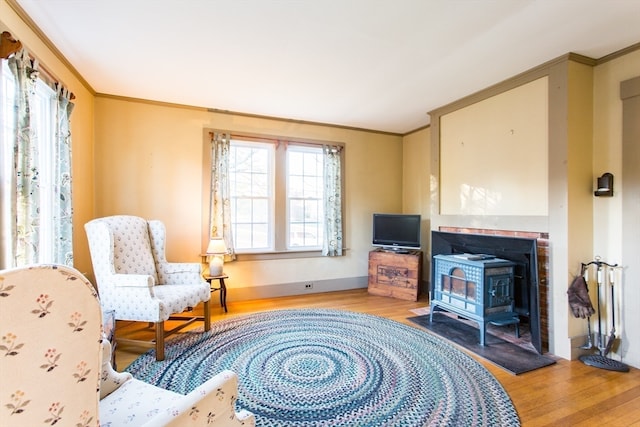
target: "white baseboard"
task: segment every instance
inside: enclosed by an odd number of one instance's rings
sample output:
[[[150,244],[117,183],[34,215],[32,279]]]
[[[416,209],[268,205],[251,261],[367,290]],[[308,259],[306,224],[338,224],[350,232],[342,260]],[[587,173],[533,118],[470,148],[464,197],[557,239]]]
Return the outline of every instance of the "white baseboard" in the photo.
[[[228,289],[227,294],[227,302],[234,301],[240,301],[298,295],[320,293],[354,289],[367,288],[368,284],[368,276],[323,280],[309,280],[309,281],[251,287],[236,288]],[[311,287],[307,287],[310,283]]]

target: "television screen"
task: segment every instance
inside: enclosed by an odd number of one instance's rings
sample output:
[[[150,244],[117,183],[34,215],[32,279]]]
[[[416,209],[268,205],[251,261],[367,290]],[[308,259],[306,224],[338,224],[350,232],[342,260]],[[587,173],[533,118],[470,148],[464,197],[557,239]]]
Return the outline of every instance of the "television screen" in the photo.
[[[373,246],[382,248],[388,250],[418,250],[421,246],[421,235],[420,231],[421,221],[421,216],[417,214],[391,214],[375,213],[373,216],[373,237],[372,242]]]

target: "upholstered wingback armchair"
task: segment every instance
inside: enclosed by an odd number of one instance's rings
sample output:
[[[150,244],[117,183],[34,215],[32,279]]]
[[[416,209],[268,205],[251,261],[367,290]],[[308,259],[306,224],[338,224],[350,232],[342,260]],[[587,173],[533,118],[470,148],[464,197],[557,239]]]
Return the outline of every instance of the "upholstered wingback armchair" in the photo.
[[[165,254],[166,232],[162,222],[155,220],[148,221],[136,216],[119,215],[92,220],[85,225],[94,273],[103,311],[113,311],[117,320],[139,321],[153,323],[155,327],[155,347],[157,360],[164,360],[164,343],[165,337],[183,328],[196,320],[204,320],[204,330],[210,330],[210,319],[209,302],[211,294],[210,287],[201,274],[201,265],[197,263],[179,263],[167,262]],[[180,316],[176,315],[193,308],[202,302],[204,307],[204,316]],[[184,320],[181,325],[168,331],[164,327],[164,321],[171,320]],[[116,337],[118,341],[134,341],[121,339]]]
[[[40,265],[0,271],[0,426],[60,425],[65,426],[188,426],[251,426],[255,424],[254,416],[246,411],[235,412],[238,382],[236,374],[231,371],[222,371],[185,395],[162,389],[133,378],[131,374],[115,372],[110,363],[111,344],[103,338],[101,309],[95,289],[81,273],[69,267],[52,265]]]

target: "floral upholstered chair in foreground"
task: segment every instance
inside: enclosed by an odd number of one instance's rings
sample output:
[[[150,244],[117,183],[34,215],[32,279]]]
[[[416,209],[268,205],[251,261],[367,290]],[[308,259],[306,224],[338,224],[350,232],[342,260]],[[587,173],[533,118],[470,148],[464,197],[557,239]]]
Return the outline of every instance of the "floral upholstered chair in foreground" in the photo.
[[[156,387],[133,378],[130,373],[116,373],[110,365],[111,344],[103,338],[100,305],[94,287],[76,270],[65,266],[39,265],[0,272],[0,425],[4,427],[45,425],[94,427],[99,426],[224,426],[255,425],[254,416],[246,411],[234,412],[238,384],[237,376],[232,371],[222,371],[185,396]]]
[[[85,224],[96,282],[103,311],[113,311],[116,320],[140,321],[155,324],[155,342],[133,341],[138,344],[155,345],[156,353],[156,360],[164,360],[164,338],[198,320],[203,320],[205,331],[210,329],[210,318],[209,303],[211,292],[209,285],[202,277],[200,263],[168,263],[165,256],[166,231],[162,222],[155,220],[149,221],[135,216],[119,215],[92,220]],[[175,315],[196,307],[201,301],[204,305],[204,316],[179,316]],[[174,329],[165,332],[164,322],[171,319],[185,321]],[[132,341],[115,337],[118,342]]]

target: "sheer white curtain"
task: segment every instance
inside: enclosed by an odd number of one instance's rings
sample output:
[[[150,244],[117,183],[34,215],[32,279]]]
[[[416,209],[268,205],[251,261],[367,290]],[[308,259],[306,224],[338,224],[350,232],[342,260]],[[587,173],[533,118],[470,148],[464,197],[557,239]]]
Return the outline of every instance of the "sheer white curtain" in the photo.
[[[322,254],[325,256],[343,256],[342,211],[342,183],[341,166],[342,160],[341,147],[335,146],[324,146],[324,181],[325,185],[324,198],[325,226],[324,238]]]
[[[230,145],[231,135],[217,132],[212,134],[211,147],[211,182],[209,218],[209,237],[223,237],[227,248],[228,253],[226,257],[231,260],[236,259],[231,228],[231,213],[230,196],[229,165]]]

